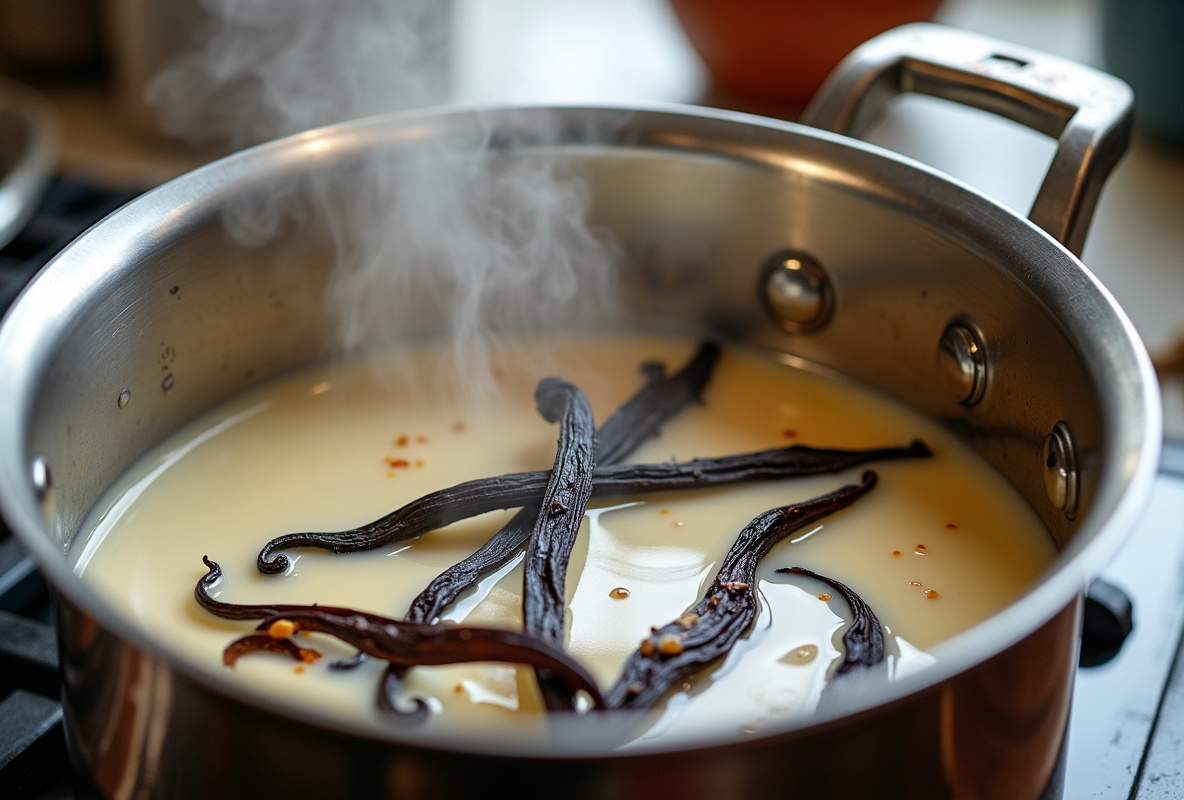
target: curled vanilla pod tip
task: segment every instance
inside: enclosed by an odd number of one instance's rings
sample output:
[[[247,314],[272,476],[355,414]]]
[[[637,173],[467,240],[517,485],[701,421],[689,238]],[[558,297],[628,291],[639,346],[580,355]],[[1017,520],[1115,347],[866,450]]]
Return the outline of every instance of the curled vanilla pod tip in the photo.
[[[326,633],[373,657],[403,667],[488,661],[521,664],[547,670],[558,686],[570,693],[572,706],[577,692],[587,692],[596,708],[603,707],[603,700],[596,682],[583,666],[562,650],[534,636],[511,630],[450,625],[428,625],[406,622],[343,607],[288,604],[264,605],[241,605],[216,600],[209,596],[209,591],[221,577],[222,571],[217,563],[205,557],[208,573],[197,582],[195,594],[201,606],[222,619],[261,619],[256,633],[241,638],[230,645],[224,655],[232,663],[242,654],[262,649],[285,653],[299,660],[308,660],[291,647],[266,641],[291,641],[275,635],[277,623],[285,622],[284,630]]]
[[[650,707],[678,680],[726,655],[752,624],[758,614],[754,587],[756,570],[760,561],[778,541],[824,517],[849,506],[872,489],[876,483],[876,473],[867,471],[859,484],[848,485],[818,498],[769,510],[757,516],[741,531],[703,599],[675,620],[653,631],[629,658],[617,683],[604,694],[608,708],[644,709]]]
[[[871,607],[855,592],[840,581],[814,572],[803,567],[796,566],[775,570],[782,574],[800,574],[817,580],[831,587],[840,593],[852,611],[853,619],[843,636],[844,656],[835,671],[835,678],[857,668],[876,666],[884,660],[885,654],[884,638],[881,624]]]

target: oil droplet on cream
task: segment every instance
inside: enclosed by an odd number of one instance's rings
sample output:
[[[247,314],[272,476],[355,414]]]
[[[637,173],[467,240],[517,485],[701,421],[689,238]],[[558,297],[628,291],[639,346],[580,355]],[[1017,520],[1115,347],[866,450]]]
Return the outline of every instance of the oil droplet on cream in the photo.
[[[788,652],[779,660],[783,663],[791,665],[805,665],[810,663],[818,656],[819,650],[818,646],[813,644],[806,644],[793,649]]]
[[[630,596],[629,590],[623,587],[616,587],[609,592],[609,597],[616,599],[624,599]]]

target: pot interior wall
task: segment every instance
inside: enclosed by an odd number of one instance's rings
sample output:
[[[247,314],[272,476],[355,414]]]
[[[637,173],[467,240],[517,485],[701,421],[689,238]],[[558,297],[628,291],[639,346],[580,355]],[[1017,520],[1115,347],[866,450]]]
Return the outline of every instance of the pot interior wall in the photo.
[[[1089,283],[1062,251],[1004,211],[934,176],[869,151],[776,128],[740,126],[718,119],[677,120],[668,114],[636,114],[615,146],[590,146],[581,141],[510,147],[497,158],[553,160],[565,172],[586,178],[593,200],[589,218],[620,241],[624,318],[612,324],[670,327],[766,345],[852,376],[939,418],[1001,470],[1030,501],[1063,547],[1076,525],[1051,505],[1045,489],[1041,445],[1057,421],[1067,421],[1086,455],[1078,521],[1097,499],[1107,461],[1106,416],[1117,401],[1066,328],[1059,296]],[[29,457],[43,456],[53,474],[55,530],[64,549],[100,493],[145,449],[195,414],[261,381],[333,353],[336,321],[322,299],[335,255],[326,227],[305,211],[286,217],[267,242],[246,244],[228,232],[224,221],[279,196],[298,199],[316,178],[345,193],[363,176],[370,147],[399,152],[425,133],[404,123],[371,123],[366,144],[331,128],[319,158],[303,158],[297,144],[282,142],[206,169],[204,178],[219,191],[203,191],[201,179],[185,179],[151,194],[124,212],[122,223],[108,224],[59,260],[58,270],[87,270],[94,280],[54,347],[40,383],[27,446]],[[811,255],[825,269],[834,291],[834,316],[820,330],[789,335],[771,320],[760,301],[762,268],[768,256],[787,247]],[[983,401],[968,409],[944,387],[936,359],[942,330],[955,319],[968,320],[984,334],[990,379]],[[439,320],[427,311],[399,322],[402,337],[430,336]]]

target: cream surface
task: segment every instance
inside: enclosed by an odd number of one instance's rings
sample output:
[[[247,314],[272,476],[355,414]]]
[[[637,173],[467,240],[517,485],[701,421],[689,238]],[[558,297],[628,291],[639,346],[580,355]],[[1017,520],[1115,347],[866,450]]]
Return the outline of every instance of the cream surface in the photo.
[[[665,338],[611,337],[522,343],[496,370],[499,392],[468,409],[421,390],[431,379],[406,380],[393,390],[390,375],[427,375],[442,353],[429,347],[392,355],[376,362],[313,369],[242,396],[180,430],[141,460],[94,510],[87,537],[72,552],[76,571],[169,650],[211,672],[224,672],[221,649],[253,625],[215,619],[191,598],[205,555],[221,563],[227,575],[214,593],[229,603],[331,603],[401,617],[413,597],[441,570],[469,554],[508,518],[508,512],[486,515],[377,552],[343,555],[298,549],[286,576],[257,575],[254,556],[269,538],[292,531],[345,529],[369,521],[430,491],[472,478],[551,465],[557,431],[533,410],[533,385],[545,374],[559,374],[583,387],[601,420],[640,387],[639,363],[657,358],[676,369],[691,356],[694,343]],[[775,547],[757,573],[762,612],[751,633],[723,663],[676,687],[629,746],[673,743],[713,736],[742,736],[815,710],[838,649],[848,610],[838,593],[810,580],[774,572],[797,564],[845,582],[869,602],[889,632],[888,674],[892,678],[932,663],[929,648],[1014,601],[1055,556],[1051,540],[1025,502],[1001,478],[936,425],[871,393],[748,351],[727,349],[700,404],[687,409],[629,459],[638,462],[722,455],[791,444],[836,447],[892,446],[920,437],[935,451],[935,458],[872,465],[882,480],[869,497]],[[844,474],[690,493],[605,500],[590,507],[568,573],[568,647],[607,689],[651,626],[669,622],[700,598],[736,534],[757,512],[812,497],[857,480],[861,469]],[[426,724],[431,732],[517,729],[543,735],[546,723],[531,671],[509,665],[483,664],[412,669],[405,693],[425,698],[435,712]],[[373,702],[381,664],[373,661],[350,673],[329,671],[328,662],[352,652],[321,636],[302,641],[327,657],[306,667],[267,653],[244,656],[229,676],[256,692],[367,727],[390,728]],[[483,625],[520,626],[521,568],[516,560],[459,600],[445,618]]]

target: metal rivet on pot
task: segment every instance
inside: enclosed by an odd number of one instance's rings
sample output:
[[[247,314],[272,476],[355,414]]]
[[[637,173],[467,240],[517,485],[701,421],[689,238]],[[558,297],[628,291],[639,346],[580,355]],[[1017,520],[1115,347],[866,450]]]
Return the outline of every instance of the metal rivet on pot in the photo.
[[[789,332],[802,332],[817,329],[826,323],[830,317],[833,305],[833,291],[827,275],[814,259],[800,252],[783,249],[768,258],[762,270],[759,290],[766,309],[776,323]]]
[[[1050,501],[1070,519],[1074,518],[1077,510],[1079,483],[1078,461],[1074,437],[1067,423],[1062,421],[1057,423],[1053,430],[1046,438],[1043,450],[1045,485]]]
[[[39,501],[44,500],[52,485],[49,468],[45,458],[41,456],[36,456],[31,463],[31,476],[33,487]]]
[[[124,388],[120,393],[117,400],[119,409],[127,406],[130,401],[131,397],[130,389]]]
[[[973,406],[981,400],[985,392],[987,383],[987,367],[985,351],[980,334],[969,323],[955,322],[947,326],[940,339],[937,354],[937,365],[945,385],[960,403],[967,406]]]

